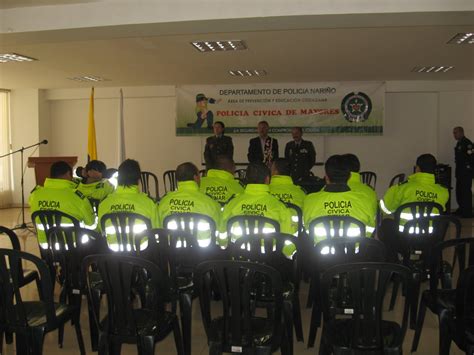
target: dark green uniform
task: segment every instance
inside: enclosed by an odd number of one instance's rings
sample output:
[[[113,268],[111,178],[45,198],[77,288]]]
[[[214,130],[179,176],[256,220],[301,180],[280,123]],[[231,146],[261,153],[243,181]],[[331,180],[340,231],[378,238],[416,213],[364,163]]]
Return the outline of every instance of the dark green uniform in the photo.
[[[472,142],[464,136],[457,143],[455,150],[455,159],[456,167],[455,171],[456,183],[456,199],[459,206],[459,214],[464,217],[468,217],[472,216],[472,180],[474,177],[474,146]]]

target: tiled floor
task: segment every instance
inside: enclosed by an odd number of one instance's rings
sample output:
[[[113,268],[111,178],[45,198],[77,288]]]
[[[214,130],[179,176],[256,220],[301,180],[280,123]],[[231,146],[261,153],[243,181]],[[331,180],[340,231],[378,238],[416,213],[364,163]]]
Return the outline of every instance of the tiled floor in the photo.
[[[438,354],[438,325],[437,318],[428,311],[426,317],[421,339],[417,354]],[[44,353],[54,355],[58,354],[79,353],[78,347],[73,327],[68,324],[65,330],[65,337],[64,346],[61,350],[57,345],[57,332],[49,333],[45,340]],[[192,354],[207,354],[208,350],[204,330],[202,326],[198,302],[193,302]],[[21,222],[20,209],[0,209],[0,224],[11,228]],[[34,234],[24,230],[19,230],[22,250],[38,255],[38,248]],[[81,322],[87,352],[91,354],[88,323],[85,300],[83,300],[84,304]],[[176,352],[172,335],[157,345],[156,352],[163,354],[172,354]],[[463,236],[474,236],[474,219],[463,219]],[[308,349],[305,344],[295,342],[295,354],[317,354],[317,348]],[[302,308],[302,313],[305,339],[308,335],[310,316],[310,310]],[[404,353],[409,354],[414,332],[408,329],[404,345]],[[136,347],[132,345],[123,345],[122,354],[137,354]],[[308,291],[307,285],[303,283],[300,298],[304,307]],[[14,345],[4,345],[4,354],[15,354]],[[399,316],[402,308],[398,303],[396,309],[389,316]],[[453,344],[451,348],[451,354],[464,354]],[[34,297],[34,290],[31,288],[25,292],[25,297]],[[6,243],[0,239],[0,247],[11,247]],[[28,209],[26,215],[30,216]],[[316,344],[320,341],[318,336]],[[402,297],[398,297],[399,302]]]

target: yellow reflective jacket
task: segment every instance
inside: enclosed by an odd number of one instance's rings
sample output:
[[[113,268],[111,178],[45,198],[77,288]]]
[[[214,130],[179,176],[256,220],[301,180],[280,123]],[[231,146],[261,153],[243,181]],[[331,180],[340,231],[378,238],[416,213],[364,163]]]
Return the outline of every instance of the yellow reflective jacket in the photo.
[[[294,184],[292,179],[290,176],[276,175],[271,177],[270,186],[270,193],[284,202],[288,202],[296,205],[302,209],[304,199],[306,195],[300,186]]]
[[[200,191],[204,193],[212,198],[216,201],[220,203],[225,203],[231,198],[242,193],[244,189],[231,173],[223,170],[211,169],[207,171],[207,176],[202,178],[200,184]]]

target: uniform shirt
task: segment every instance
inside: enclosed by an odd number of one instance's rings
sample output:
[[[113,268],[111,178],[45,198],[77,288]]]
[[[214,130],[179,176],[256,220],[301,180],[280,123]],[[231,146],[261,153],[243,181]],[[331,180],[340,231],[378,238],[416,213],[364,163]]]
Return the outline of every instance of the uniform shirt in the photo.
[[[76,190],[76,185],[73,181],[62,179],[45,178],[44,186],[38,186],[34,189],[29,198],[29,204],[32,213],[41,210],[57,210],[70,215],[86,225],[91,226],[95,224],[95,217],[91,206],[87,198],[80,192]],[[43,230],[38,230],[38,242],[41,244],[46,243],[46,236]]]
[[[295,231],[291,221],[291,210],[275,197],[270,194],[269,185],[263,184],[248,184],[242,194],[232,199],[224,208],[223,215],[222,214],[221,232],[226,233],[227,223],[230,218],[241,215],[255,215],[269,218],[278,222],[280,226],[280,231],[283,233],[293,234]]]
[[[279,199],[284,202],[294,204],[301,208],[302,208],[305,195],[304,191],[302,190],[300,186],[294,184],[292,178],[289,176],[277,175],[271,176],[270,186],[269,184],[271,194]]]
[[[366,227],[366,234],[371,235],[375,228],[376,212],[371,206],[372,202],[368,200],[367,196],[360,192],[351,190],[347,184],[329,184],[321,191],[307,195],[304,201],[303,210],[304,225],[308,229],[311,221],[318,217],[329,216],[350,216],[362,222]],[[316,235],[316,242],[325,239],[325,236],[320,236]]]
[[[448,200],[449,196],[448,190],[442,186],[435,183],[435,178],[434,174],[424,173],[420,172],[409,176],[407,181],[400,183],[389,188],[381,202],[381,207],[384,212],[389,214],[394,212],[399,207],[404,204],[414,202],[434,202],[439,204],[444,207]]]
[[[103,179],[97,182],[87,184],[82,182],[79,183],[78,190],[88,198],[97,200],[101,201],[111,193],[115,190],[113,186],[107,179]]]
[[[217,227],[219,226],[221,209],[220,205],[210,197],[200,191],[198,184],[194,181],[178,181],[178,190],[167,193],[160,201],[158,208],[159,220],[160,226],[164,227],[163,224],[165,217],[174,213],[197,213],[209,216],[215,221]]]
[[[474,145],[470,140],[463,136],[457,143],[455,149],[456,177],[471,176],[474,174]]]
[[[220,203],[225,203],[231,198],[235,195],[241,194],[244,190],[244,189],[231,173],[223,170],[209,169],[206,177],[201,178],[200,187],[200,191],[204,193],[212,198],[216,201]]]
[[[105,214],[117,212],[129,212],[138,214],[150,220],[152,228],[158,228],[158,216],[156,203],[145,193],[140,192],[138,185],[125,186],[119,185],[116,190],[105,198],[98,206],[99,222]]]
[[[371,207],[372,211],[377,211],[378,204],[377,195],[373,188],[362,182],[361,179],[360,174],[356,172],[351,172],[351,174],[347,184],[352,191],[360,192],[362,194],[366,196],[367,203],[371,203]]]
[[[285,147],[285,157],[290,163],[291,175],[295,182],[302,178],[310,175],[310,171],[315,163],[316,159],[316,154],[315,149],[311,141],[301,140],[298,144],[294,141],[288,142]]]
[[[233,145],[232,138],[228,136],[220,135],[222,136],[212,136],[207,138],[205,148],[204,155],[206,166],[208,169],[212,168],[215,163],[218,156],[225,156],[233,160],[233,153],[234,149]]]

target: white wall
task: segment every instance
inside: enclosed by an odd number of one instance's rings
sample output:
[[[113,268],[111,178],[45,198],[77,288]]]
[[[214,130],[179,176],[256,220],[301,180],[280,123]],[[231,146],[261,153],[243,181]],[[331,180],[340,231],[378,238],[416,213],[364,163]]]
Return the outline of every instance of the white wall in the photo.
[[[306,135],[306,139],[310,139],[315,143],[318,154],[317,161],[323,161],[332,154],[352,152],[358,155],[362,163],[362,169],[375,171],[378,175],[377,190],[380,197],[387,187],[392,176],[402,172],[410,174],[417,155],[431,151],[438,158],[439,162],[453,165],[453,149],[455,142],[452,137],[452,128],[457,125],[464,125],[467,137],[474,138],[474,81],[442,82],[412,82],[387,82],[387,92],[385,102],[385,120],[384,135],[375,137],[335,136],[322,136]],[[191,161],[201,167],[205,137],[175,137],[175,95],[173,86],[124,88],[124,104],[127,157],[139,160],[143,170],[149,170],[161,176],[165,170],[174,169],[180,162]],[[51,140],[46,154],[57,156],[78,155],[78,165],[86,162],[88,105],[90,91],[82,89],[59,90],[48,90],[38,99],[30,98],[33,106],[40,107],[39,131],[41,135],[31,133],[30,141],[38,138]],[[117,138],[119,98],[119,88],[96,88],[95,113],[99,160],[103,160],[110,166],[117,166]],[[234,140],[236,161],[246,161],[246,157],[249,135],[235,135]],[[26,117],[26,107],[15,114],[12,109],[14,127],[19,127]],[[280,154],[283,153],[285,143],[291,139],[286,135],[276,135],[280,143]],[[12,92],[12,107],[27,98],[26,92],[20,93],[24,99],[15,99],[16,92]],[[322,174],[322,168],[314,168],[317,174]],[[49,127],[49,137],[43,137]],[[18,123],[16,114],[20,114]]]

